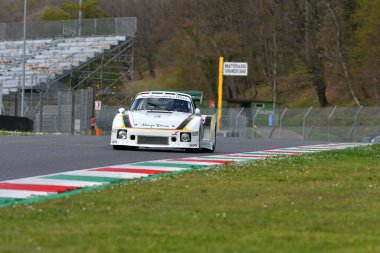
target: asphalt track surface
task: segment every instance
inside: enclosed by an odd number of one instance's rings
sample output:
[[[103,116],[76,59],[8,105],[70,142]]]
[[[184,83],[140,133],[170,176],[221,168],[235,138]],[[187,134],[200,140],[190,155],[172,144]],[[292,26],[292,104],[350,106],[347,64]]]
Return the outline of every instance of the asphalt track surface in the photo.
[[[76,170],[146,161],[175,158],[201,156],[202,154],[187,153],[181,150],[167,150],[141,149],[137,151],[121,150],[113,150],[109,144],[110,136],[0,136],[0,181]],[[326,142],[297,141],[283,140],[257,140],[237,138],[231,138],[217,137],[217,149],[213,155],[265,150],[278,148],[293,147],[303,145],[321,144]],[[206,153],[203,155],[211,155]]]

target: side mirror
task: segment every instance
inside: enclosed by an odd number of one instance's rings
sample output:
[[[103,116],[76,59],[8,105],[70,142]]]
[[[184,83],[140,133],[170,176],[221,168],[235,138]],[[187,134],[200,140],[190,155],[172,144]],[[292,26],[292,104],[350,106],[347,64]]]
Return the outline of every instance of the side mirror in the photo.
[[[125,112],[125,108],[120,108],[119,111],[119,113],[124,113]]]
[[[199,108],[196,108],[195,111],[196,116],[197,115],[201,115],[201,112]]]

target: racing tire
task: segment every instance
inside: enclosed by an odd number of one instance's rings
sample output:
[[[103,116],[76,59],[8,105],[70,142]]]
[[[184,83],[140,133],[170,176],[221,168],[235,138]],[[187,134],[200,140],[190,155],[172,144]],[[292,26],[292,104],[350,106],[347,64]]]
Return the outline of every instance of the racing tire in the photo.
[[[212,148],[213,149],[204,149],[202,150],[206,153],[213,153],[215,151],[216,147],[216,127],[215,129],[215,135],[214,142]]]

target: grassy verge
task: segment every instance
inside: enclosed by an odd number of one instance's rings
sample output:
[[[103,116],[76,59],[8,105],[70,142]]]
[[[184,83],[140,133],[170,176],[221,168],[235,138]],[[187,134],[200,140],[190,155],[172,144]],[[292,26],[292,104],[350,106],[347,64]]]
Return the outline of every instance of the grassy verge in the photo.
[[[24,132],[14,131],[10,131],[0,130],[0,136],[4,136],[19,135],[43,135],[43,133],[33,132]]]
[[[188,172],[150,181],[131,181],[99,190],[65,198],[41,202],[31,205],[9,207],[0,210],[0,252],[380,252],[380,203],[379,198],[380,176],[380,145],[347,150],[289,157],[257,162],[252,164],[241,164],[215,169]]]
[[[14,131],[10,131],[0,130],[0,136],[33,136],[50,135],[64,135],[60,133],[52,133],[34,132],[26,132]]]

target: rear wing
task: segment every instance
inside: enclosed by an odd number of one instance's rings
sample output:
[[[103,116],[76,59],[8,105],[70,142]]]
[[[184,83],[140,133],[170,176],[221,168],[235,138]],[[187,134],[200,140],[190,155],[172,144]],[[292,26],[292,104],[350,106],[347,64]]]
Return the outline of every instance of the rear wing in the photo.
[[[178,91],[178,92],[190,95],[194,101],[196,101],[202,103],[203,96],[203,92],[202,91],[192,90],[186,90],[184,91]]]
[[[157,91],[160,92],[176,92],[185,94],[191,96],[192,99],[196,102],[202,103],[203,95],[203,91],[193,90],[182,90],[184,91],[178,90],[166,90],[164,91]],[[154,92],[157,90],[150,90],[146,92]]]

